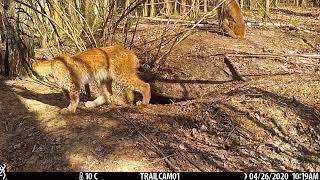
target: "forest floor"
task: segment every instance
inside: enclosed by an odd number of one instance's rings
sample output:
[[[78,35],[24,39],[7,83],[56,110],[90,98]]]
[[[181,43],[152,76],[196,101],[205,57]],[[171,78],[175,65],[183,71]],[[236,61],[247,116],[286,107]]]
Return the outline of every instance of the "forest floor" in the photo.
[[[299,54],[320,54],[320,16],[307,16],[301,13],[276,12],[270,17],[279,21],[299,24],[299,29],[291,29],[287,27],[248,27],[246,39],[234,39],[204,30],[195,29],[191,35],[174,48],[159,73],[170,75],[170,71],[183,67],[188,68],[180,70],[194,75],[186,78],[185,84],[196,83],[205,84],[193,89],[198,92],[203,88],[207,93],[200,92],[201,96],[187,100],[163,103],[153,100],[151,104],[145,107],[106,105],[92,109],[86,109],[82,103],[75,114],[65,115],[58,114],[60,109],[67,106],[68,102],[59,90],[53,89],[30,78],[13,80],[0,79],[0,163],[6,163],[9,171],[170,171],[174,170],[191,171],[320,171],[320,83],[319,58],[295,56]],[[246,81],[206,79],[201,74],[214,77],[216,66],[210,65],[216,55],[226,53],[244,54],[251,53],[287,54],[283,57],[233,57],[232,61]],[[137,39],[156,35],[158,28],[148,29],[137,34]],[[191,72],[200,64],[204,64],[202,72]],[[308,9],[306,13],[317,13],[318,9]],[[148,60],[142,59],[142,64],[148,64]],[[148,66],[142,65],[143,72]],[[206,85],[211,86],[208,93]]]

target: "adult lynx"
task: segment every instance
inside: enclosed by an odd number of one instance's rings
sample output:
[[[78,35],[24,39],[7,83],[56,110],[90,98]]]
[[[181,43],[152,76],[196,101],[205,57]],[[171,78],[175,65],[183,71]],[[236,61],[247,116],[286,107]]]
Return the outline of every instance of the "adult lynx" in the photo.
[[[245,23],[241,9],[239,4],[237,0],[226,0],[218,9],[218,13],[219,25],[222,30],[228,35],[234,38],[244,38],[245,36],[246,28]]]
[[[104,104],[105,102],[109,102],[110,97],[112,94],[112,81],[116,81],[128,89],[142,94],[143,99],[136,104],[148,104],[151,98],[150,85],[147,83],[139,79],[137,75],[137,69],[139,65],[139,61],[135,54],[132,51],[121,46],[111,46],[109,47],[105,47],[89,49],[73,56],[68,56],[64,55],[45,61],[37,61],[33,62],[32,66],[35,72],[37,72],[40,76],[44,76],[51,81],[53,81],[65,91],[69,92],[70,102],[69,107],[61,109],[61,113],[75,112],[79,102],[80,87],[93,81],[99,82],[100,94],[94,101],[89,101],[85,102],[85,106],[91,108]]]

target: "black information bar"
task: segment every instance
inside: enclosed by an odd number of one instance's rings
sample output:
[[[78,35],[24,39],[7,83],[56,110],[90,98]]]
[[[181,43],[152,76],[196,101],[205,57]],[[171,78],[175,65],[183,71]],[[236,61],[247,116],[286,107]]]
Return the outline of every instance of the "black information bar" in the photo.
[[[206,173],[199,172],[169,172],[5,172],[5,180],[26,179],[34,180],[41,179],[57,179],[80,180],[98,180],[123,179],[152,180],[183,180],[192,179],[199,180],[208,179],[212,180],[212,178],[217,179],[254,180],[320,180],[320,172],[204,172]],[[2,180],[1,176],[0,180]]]

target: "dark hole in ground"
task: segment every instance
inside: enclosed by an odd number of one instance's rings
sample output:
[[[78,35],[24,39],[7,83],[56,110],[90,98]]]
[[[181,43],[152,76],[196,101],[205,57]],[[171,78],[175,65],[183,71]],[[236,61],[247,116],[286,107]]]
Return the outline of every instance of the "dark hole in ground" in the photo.
[[[177,102],[179,102],[187,100],[188,99],[183,99],[173,98],[162,96],[161,95],[152,93],[150,101],[150,104],[171,104]],[[135,96],[134,101],[134,105],[137,101],[141,101],[142,99],[142,95],[139,93],[135,92],[134,95]]]
[[[178,102],[184,101],[187,99],[180,99],[167,97],[159,95],[153,94],[152,94],[150,102],[152,104],[170,104]]]

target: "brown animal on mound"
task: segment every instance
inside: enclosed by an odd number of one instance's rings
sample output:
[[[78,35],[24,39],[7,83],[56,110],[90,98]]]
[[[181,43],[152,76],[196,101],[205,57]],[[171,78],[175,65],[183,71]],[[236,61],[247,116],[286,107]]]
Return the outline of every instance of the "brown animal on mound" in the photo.
[[[245,24],[240,6],[237,0],[227,0],[218,8],[218,12],[219,26],[222,31],[228,35],[234,38],[244,38],[246,29]]]
[[[139,61],[134,52],[121,46],[111,46],[109,47],[105,47],[89,49],[76,55],[72,56],[63,55],[46,61],[36,61],[31,64],[34,70],[38,75],[43,76],[50,80],[55,82],[57,86],[61,87],[64,91],[68,92],[70,99],[70,103],[68,107],[61,110],[61,113],[74,113],[79,103],[80,87],[93,81],[97,81],[99,83],[100,93],[98,97],[93,101],[84,102],[86,107],[91,108],[104,104],[106,102],[110,102],[110,98],[112,94],[112,81],[116,81],[130,91],[131,90],[142,94],[142,101],[137,102],[138,105],[143,104],[145,105],[149,103],[151,96],[150,85],[147,83],[139,79],[137,75],[137,69],[139,65]]]

